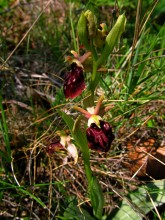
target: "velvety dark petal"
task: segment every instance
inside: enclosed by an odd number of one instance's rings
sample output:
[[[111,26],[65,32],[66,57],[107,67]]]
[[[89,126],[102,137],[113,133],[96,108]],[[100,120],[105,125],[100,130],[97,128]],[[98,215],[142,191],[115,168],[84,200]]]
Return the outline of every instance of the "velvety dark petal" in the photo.
[[[83,69],[80,67],[78,67],[76,63],[74,62],[73,62],[70,67],[71,67],[71,70],[73,70],[77,68],[79,68]]]
[[[63,91],[64,89],[64,94],[66,98],[74,98],[81,94],[84,89],[85,89],[85,85],[83,71],[82,67],[77,66],[77,64],[73,63],[71,66],[71,71],[69,72],[67,72],[64,84]]]
[[[112,127],[111,126],[108,122],[105,122],[101,120],[98,122],[100,122],[100,126],[104,133],[108,133],[108,132],[112,131]]]
[[[60,150],[64,150],[64,148],[62,144],[58,141],[56,142],[51,143],[49,146],[47,146],[46,150],[49,155],[52,155],[55,151]]]
[[[103,151],[103,152],[107,152],[110,148],[110,146],[113,140],[114,140],[114,136],[112,132],[112,129],[109,123],[108,122],[100,121],[100,128],[94,123],[93,122],[89,128],[88,128],[86,132],[88,143],[89,148],[96,150]]]
[[[111,125],[107,122],[101,121],[100,119],[100,126],[103,131],[107,136],[109,140],[113,140],[111,142],[113,141],[115,137],[113,133],[112,134],[112,129]]]

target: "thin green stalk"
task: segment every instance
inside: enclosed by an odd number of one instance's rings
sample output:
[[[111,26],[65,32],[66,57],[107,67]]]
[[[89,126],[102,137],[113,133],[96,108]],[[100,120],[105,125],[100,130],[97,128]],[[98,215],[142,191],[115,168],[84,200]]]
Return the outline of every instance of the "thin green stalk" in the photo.
[[[47,209],[45,204],[43,203],[39,197],[37,197],[27,190],[25,189],[21,186],[17,186],[13,184],[8,183],[4,181],[1,181],[0,179],[0,183],[3,187],[4,185],[4,189],[15,189],[24,194],[29,196],[29,197],[33,199],[45,209]]]
[[[26,53],[27,55],[29,53],[30,45],[30,36],[31,38],[30,33],[27,38]]]
[[[90,182],[92,178],[92,172],[90,164],[90,154],[87,142],[86,137],[83,133],[80,132],[82,131],[75,131],[73,137],[74,135],[75,141],[76,139],[78,144],[79,142],[79,146],[81,150],[82,156],[83,154],[83,158],[84,164],[85,172],[88,182]]]
[[[92,179],[92,171],[90,167],[90,160],[86,160],[86,159],[83,155],[84,164],[85,172],[85,173],[89,184]]]
[[[72,35],[74,47],[75,52],[76,51],[78,51],[78,46],[77,45],[76,38],[75,34],[73,21],[72,16],[72,6],[70,2],[70,8],[69,13],[71,28]]]
[[[98,55],[95,47],[94,46],[92,41],[91,50],[94,62],[95,61],[96,62],[98,58]]]
[[[131,69],[129,73],[127,84],[127,88],[126,99],[127,100],[131,92],[132,92],[131,89],[132,80],[134,76],[134,65],[136,64],[140,50],[141,42],[142,42],[143,34],[142,34],[141,38],[139,40],[135,54],[132,65]]]
[[[5,114],[2,104],[2,98],[0,95],[0,107],[2,120],[0,122],[0,129],[2,133],[3,137],[6,147],[7,157],[8,155],[7,159],[8,157],[8,162],[11,162],[11,153],[10,142],[9,138],[8,129],[6,121]]]
[[[94,96],[94,92],[99,80],[99,73],[97,73],[97,64],[95,60],[93,58],[93,68],[91,80],[90,89],[92,96]]]

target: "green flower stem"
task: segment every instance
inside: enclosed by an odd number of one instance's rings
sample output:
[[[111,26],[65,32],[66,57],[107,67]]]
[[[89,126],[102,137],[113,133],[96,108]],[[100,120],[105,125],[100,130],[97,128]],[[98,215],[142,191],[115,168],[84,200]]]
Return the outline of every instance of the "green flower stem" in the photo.
[[[92,179],[92,172],[90,164],[90,152],[88,146],[87,141],[86,139],[82,145],[80,142],[81,146],[80,147],[82,155],[83,155],[84,166],[85,172],[87,179],[87,180],[89,184]]]
[[[92,73],[91,80],[89,87],[89,96],[84,100],[83,105],[84,103],[84,108],[90,107],[94,106],[94,95],[95,89],[99,81],[99,73],[97,71],[97,64],[95,60],[94,59],[93,57],[93,69]]]
[[[72,14],[72,6],[70,6],[69,14],[71,27],[72,37],[73,37],[74,49],[76,51],[78,51],[78,46],[77,46],[75,32],[73,22],[73,21],[72,17],[73,19]]]
[[[83,135],[83,140],[80,140],[78,136],[77,137],[78,132],[76,135],[76,131],[75,130],[75,135],[73,135],[75,139],[75,141],[76,139],[78,143],[83,157],[84,165],[86,176],[88,181],[91,181],[92,177],[92,171],[90,165],[90,153],[87,142],[86,138],[87,137]]]
[[[98,57],[96,49],[94,45],[93,46],[93,42],[91,42],[91,50],[93,58],[93,60],[97,61]]]
[[[99,81],[99,77],[100,75],[98,71],[97,73],[97,63],[94,59],[93,61],[93,70],[91,79],[90,90],[93,97],[94,99],[94,92]]]
[[[92,179],[92,171],[90,165],[90,160],[85,158],[85,155],[83,155],[84,164],[85,172],[87,179],[87,180],[89,184]]]
[[[94,93],[96,86],[97,71],[97,63],[98,57],[97,52],[93,44],[93,42],[91,42],[91,49],[93,61],[93,67],[91,81],[91,88],[90,86],[91,90],[90,88],[92,94],[94,94]]]

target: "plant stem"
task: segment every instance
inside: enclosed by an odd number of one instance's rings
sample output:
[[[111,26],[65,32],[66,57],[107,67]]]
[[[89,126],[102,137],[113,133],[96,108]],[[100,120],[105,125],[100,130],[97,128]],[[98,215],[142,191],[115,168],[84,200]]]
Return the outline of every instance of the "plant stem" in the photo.
[[[93,58],[93,68],[91,80],[90,89],[92,95],[94,98],[94,92],[99,80],[99,72],[97,75],[97,64],[95,60]]]
[[[7,158],[8,162],[11,162],[11,152],[10,143],[8,130],[8,126],[7,126],[5,114],[2,103],[2,97],[0,93],[0,107],[2,120],[0,122],[0,130],[2,133],[4,141],[6,146]]]
[[[84,163],[85,173],[87,178],[88,184],[89,184],[92,178],[92,171],[90,167],[90,161],[89,160],[87,161],[84,157],[83,160],[84,158]]]
[[[72,5],[70,2],[70,8],[69,13],[70,19],[71,29],[73,40],[74,46],[74,50],[77,51],[78,51],[78,47],[76,41],[76,39],[74,27],[72,16]]]

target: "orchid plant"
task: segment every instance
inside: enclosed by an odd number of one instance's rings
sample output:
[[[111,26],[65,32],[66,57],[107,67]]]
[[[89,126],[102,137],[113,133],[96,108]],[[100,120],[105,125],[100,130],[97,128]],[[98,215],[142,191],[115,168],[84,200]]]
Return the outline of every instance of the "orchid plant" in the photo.
[[[62,111],[58,111],[66,123],[70,131],[70,136],[58,132],[61,141],[55,143],[48,150],[48,152],[52,152],[52,148],[65,148],[73,157],[76,164],[78,158],[76,148],[77,147],[81,150],[83,157],[85,171],[88,183],[88,188],[89,196],[93,210],[93,214],[96,219],[102,219],[103,214],[104,198],[99,182],[92,172],[90,165],[90,149],[103,152],[108,152],[112,142],[115,138],[110,123],[102,119],[101,109],[104,98],[104,93],[98,100],[96,106],[94,104],[96,100],[95,99],[96,89],[99,82],[101,72],[100,69],[103,66],[119,40],[124,30],[126,22],[125,14],[120,15],[112,29],[108,32],[107,24],[100,24],[99,29],[97,26],[97,21],[96,17],[92,11],[89,10],[82,12],[78,21],[77,28],[78,37],[81,44],[82,44],[86,51],[83,55],[79,55],[79,53],[75,51],[71,51],[73,56],[66,59],[70,64],[70,69],[66,74],[63,87],[64,94],[67,99],[73,99],[85,92],[87,92],[88,96],[82,104],[82,106],[74,106],[73,109],[80,112],[82,114],[75,120],[69,115]],[[88,72],[92,73],[88,87],[85,82],[85,74]],[[82,129],[80,125],[82,120],[85,122],[85,129]],[[106,109],[104,109],[104,113],[106,113]]]

